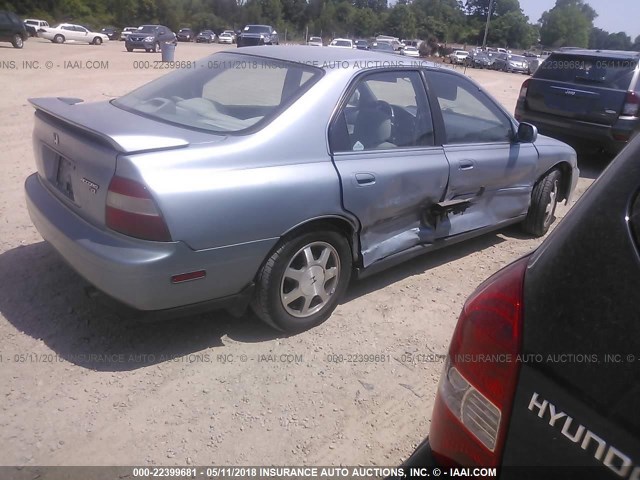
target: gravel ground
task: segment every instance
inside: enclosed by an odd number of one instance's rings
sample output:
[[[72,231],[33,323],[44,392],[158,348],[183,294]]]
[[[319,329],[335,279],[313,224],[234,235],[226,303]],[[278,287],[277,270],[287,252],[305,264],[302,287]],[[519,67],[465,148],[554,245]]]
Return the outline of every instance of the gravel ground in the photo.
[[[239,319],[217,312],[153,324],[142,324],[122,319],[84,296],[85,284],[40,237],[28,218],[23,195],[23,180],[35,169],[32,148],[33,109],[25,99],[40,96],[71,96],[95,102],[123,94],[167,71],[141,67],[140,62],[159,60],[159,55],[125,52],[123,42],[110,42],[102,46],[55,44],[39,39],[30,39],[22,51],[0,44],[0,73],[3,101],[0,105],[0,129],[3,147],[0,169],[0,380],[0,429],[4,440],[0,455],[1,465],[197,465],[220,464],[394,465],[401,461],[428,432],[430,415],[443,359],[463,301],[485,277],[539,245],[512,228],[442,250],[351,285],[348,296],[329,321],[314,330],[290,337],[282,337],[248,314]],[[524,76],[485,71],[467,71],[512,111]],[[193,60],[227,47],[202,44],[178,44],[175,60]],[[579,197],[602,169],[597,160],[581,159],[582,174],[574,200]],[[569,207],[560,206],[557,215],[563,217]]]

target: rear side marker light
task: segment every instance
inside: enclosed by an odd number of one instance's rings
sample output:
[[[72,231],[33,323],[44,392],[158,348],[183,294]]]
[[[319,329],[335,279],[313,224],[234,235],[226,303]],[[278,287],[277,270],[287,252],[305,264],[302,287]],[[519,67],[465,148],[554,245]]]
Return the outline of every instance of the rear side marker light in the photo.
[[[201,279],[206,277],[206,270],[196,271],[190,272],[174,275],[171,278],[171,283],[175,284],[180,283]]]

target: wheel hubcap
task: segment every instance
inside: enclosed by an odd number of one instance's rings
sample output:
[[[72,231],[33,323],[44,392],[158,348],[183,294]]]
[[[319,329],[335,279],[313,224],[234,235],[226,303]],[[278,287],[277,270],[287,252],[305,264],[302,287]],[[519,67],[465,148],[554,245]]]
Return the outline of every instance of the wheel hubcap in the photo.
[[[327,242],[314,242],[303,247],[294,255],[285,270],[281,284],[280,295],[282,304],[287,313],[295,317],[302,318],[308,317],[318,312],[324,308],[334,294],[340,277],[340,260],[336,249]]]
[[[545,220],[544,222],[545,226],[549,225],[552,221],[554,219],[554,215],[557,204],[558,182],[557,180],[553,183],[553,188],[550,193],[550,197],[549,201],[545,210]]]

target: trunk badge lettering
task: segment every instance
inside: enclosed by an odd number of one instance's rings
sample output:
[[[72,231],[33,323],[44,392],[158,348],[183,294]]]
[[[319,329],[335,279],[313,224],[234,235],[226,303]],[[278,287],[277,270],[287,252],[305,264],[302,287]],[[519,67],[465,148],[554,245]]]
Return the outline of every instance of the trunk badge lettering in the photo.
[[[84,177],[80,180],[84,183],[88,185],[91,193],[95,195],[99,189],[100,188],[99,185],[91,181]]]

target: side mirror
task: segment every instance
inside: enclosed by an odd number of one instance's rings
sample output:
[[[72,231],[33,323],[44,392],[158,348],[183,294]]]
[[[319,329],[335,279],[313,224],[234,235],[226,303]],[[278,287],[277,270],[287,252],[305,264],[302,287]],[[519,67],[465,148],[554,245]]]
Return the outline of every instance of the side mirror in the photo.
[[[538,132],[537,127],[531,124],[523,122],[519,124],[517,134],[517,141],[521,143],[533,143],[537,140]]]

